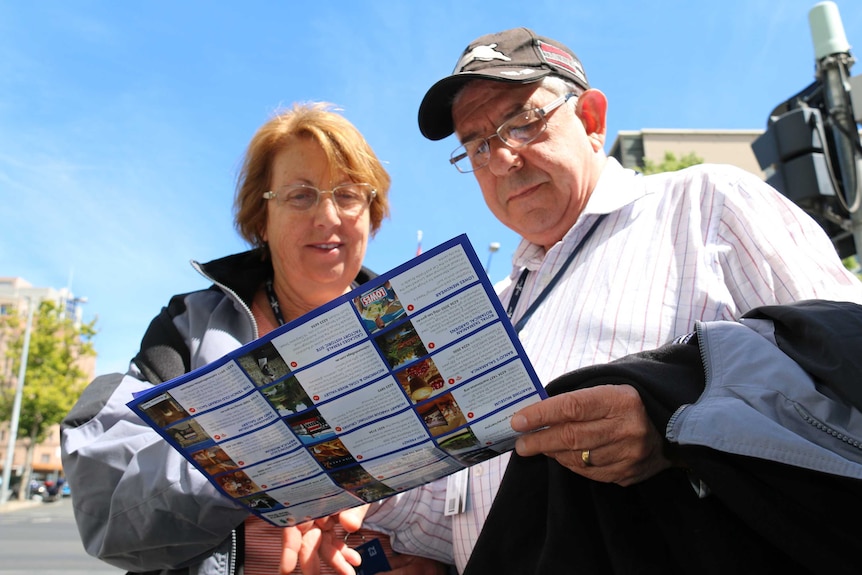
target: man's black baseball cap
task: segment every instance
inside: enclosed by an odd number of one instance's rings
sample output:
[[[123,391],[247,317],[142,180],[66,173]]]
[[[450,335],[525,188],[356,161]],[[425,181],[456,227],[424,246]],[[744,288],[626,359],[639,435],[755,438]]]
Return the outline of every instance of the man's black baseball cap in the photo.
[[[531,30],[523,27],[483,36],[470,43],[464,51],[451,75],[435,83],[427,92],[420,106],[418,119],[420,130],[425,137],[432,140],[440,140],[452,134],[454,130],[451,114],[452,97],[469,81],[480,79],[521,84],[533,83],[549,75],[555,75],[571,81],[585,89],[589,89],[589,84],[581,62],[571,50],[557,41],[537,35]]]

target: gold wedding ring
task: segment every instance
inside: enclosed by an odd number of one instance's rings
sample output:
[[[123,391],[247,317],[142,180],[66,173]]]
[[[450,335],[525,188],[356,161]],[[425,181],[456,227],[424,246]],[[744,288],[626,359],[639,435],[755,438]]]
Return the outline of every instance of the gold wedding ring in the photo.
[[[590,450],[583,450],[581,454],[581,457],[583,462],[586,467],[591,467],[593,464],[591,460],[591,457]]]

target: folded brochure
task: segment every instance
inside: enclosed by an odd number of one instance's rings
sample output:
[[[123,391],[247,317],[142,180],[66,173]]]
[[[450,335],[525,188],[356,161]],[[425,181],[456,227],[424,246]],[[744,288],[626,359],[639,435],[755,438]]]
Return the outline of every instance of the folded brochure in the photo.
[[[204,474],[220,492],[276,526],[289,526],[394,495],[448,475],[512,449],[517,436],[508,423],[514,411],[547,397],[466,235],[461,235],[370,281],[356,289],[201,368],[138,394],[128,405]]]

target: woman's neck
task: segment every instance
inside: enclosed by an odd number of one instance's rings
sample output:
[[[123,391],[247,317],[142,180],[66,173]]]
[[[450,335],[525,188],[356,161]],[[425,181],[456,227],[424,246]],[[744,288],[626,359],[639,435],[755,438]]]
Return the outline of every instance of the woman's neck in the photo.
[[[306,297],[299,297],[295,290],[287,289],[276,283],[273,286],[273,292],[277,301],[277,305],[283,317],[285,323],[298,318],[310,312],[324,304],[349,291],[351,286],[349,286],[339,293],[334,291],[331,294],[316,292],[310,295],[317,296],[312,300]],[[276,317],[274,309],[271,309],[271,313],[275,319]],[[276,302],[272,302],[271,308],[275,306]]]

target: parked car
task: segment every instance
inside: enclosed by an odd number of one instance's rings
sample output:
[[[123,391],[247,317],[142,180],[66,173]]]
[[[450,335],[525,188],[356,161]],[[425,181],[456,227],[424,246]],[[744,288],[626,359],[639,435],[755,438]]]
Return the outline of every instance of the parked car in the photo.
[[[47,494],[47,491],[44,483],[40,481],[35,480],[31,480],[30,483],[29,490],[28,499],[35,499],[40,497],[44,499]]]
[[[44,482],[44,492],[42,496],[42,502],[52,502],[57,500],[60,496],[60,485],[53,481],[49,480]]]

